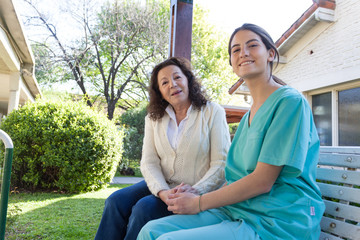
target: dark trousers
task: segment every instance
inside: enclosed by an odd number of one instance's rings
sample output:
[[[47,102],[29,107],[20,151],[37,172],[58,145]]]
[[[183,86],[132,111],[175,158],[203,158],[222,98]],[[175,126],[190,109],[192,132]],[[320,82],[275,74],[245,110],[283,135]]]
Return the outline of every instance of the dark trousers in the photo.
[[[135,240],[142,227],[150,220],[156,219],[173,214],[167,210],[167,205],[160,199],[151,194],[144,180],[141,182],[117,191],[110,195],[105,202],[105,205],[101,221],[94,240]]]

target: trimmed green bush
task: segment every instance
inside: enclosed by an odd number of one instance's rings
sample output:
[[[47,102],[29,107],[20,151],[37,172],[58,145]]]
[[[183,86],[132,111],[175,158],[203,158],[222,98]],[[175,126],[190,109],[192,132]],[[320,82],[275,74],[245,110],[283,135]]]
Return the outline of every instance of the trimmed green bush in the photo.
[[[70,192],[85,192],[100,189],[110,182],[115,173],[122,155],[122,142],[124,134],[122,130],[117,129],[114,123],[109,120],[102,114],[94,111],[82,103],[39,100],[34,103],[28,103],[18,110],[14,111],[1,123],[0,128],[7,132],[14,142],[14,151],[11,181],[11,186],[33,190],[55,189]]]
[[[127,111],[120,116],[119,119],[120,124],[124,126],[125,130],[125,136],[123,144],[124,148],[123,159],[122,164],[125,165],[130,161],[135,161],[139,162],[141,158],[143,141],[144,133],[145,121],[145,117],[147,113],[146,108],[147,103],[143,103],[138,107]],[[122,166],[127,168],[129,166]]]

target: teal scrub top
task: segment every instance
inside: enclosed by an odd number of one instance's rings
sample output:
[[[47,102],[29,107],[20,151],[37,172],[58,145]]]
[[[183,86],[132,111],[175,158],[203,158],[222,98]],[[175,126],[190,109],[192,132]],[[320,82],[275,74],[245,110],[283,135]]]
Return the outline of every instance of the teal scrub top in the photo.
[[[230,184],[251,173],[255,168],[258,161],[277,166],[284,166],[270,192],[255,197],[223,208],[235,219],[243,219],[259,234],[262,239],[319,239],[320,231],[320,221],[325,208],[322,200],[320,191],[316,183],[316,171],[319,152],[319,141],[311,111],[306,99],[296,90],[288,86],[283,86],[272,93],[259,109],[253,118],[249,127],[249,112],[245,114],[240,123],[229,150],[225,172],[226,181]]]

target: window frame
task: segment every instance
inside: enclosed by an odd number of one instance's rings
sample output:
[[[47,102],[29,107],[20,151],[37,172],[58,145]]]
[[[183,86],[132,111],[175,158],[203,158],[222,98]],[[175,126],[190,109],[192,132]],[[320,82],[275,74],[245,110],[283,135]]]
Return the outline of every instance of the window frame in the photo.
[[[338,113],[338,101],[339,91],[347,90],[355,88],[360,88],[360,81],[358,80],[352,82],[340,84],[322,88],[321,89],[311,90],[303,93],[304,95],[307,99],[312,110],[313,106],[312,105],[312,96],[315,95],[331,92],[331,99],[332,117],[331,115],[332,125],[331,129],[332,135],[332,146],[339,146],[339,134]]]

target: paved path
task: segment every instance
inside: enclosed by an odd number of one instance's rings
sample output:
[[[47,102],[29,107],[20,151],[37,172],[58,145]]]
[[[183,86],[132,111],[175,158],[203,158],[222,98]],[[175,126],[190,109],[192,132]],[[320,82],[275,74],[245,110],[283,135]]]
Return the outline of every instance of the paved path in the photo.
[[[143,178],[139,177],[114,177],[110,184],[134,184],[139,182],[143,180]]]

